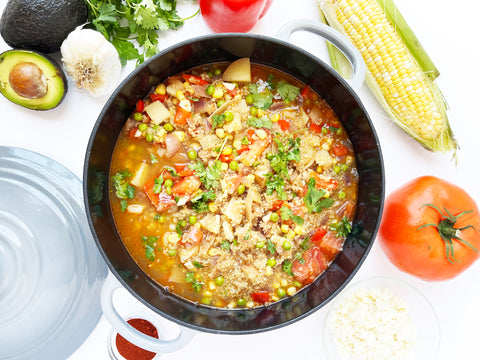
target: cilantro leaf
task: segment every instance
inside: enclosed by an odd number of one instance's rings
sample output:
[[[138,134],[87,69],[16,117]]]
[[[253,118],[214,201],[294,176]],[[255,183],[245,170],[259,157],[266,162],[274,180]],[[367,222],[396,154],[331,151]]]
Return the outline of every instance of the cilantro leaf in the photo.
[[[269,118],[265,116],[260,118],[255,117],[251,117],[247,120],[247,124],[250,126],[258,128],[263,128],[272,129],[273,125],[272,120]]]
[[[118,198],[123,199],[134,199],[135,188],[127,182],[127,178],[132,176],[132,173],[127,169],[116,173],[112,178],[113,185],[116,191],[115,194]]]
[[[208,211],[208,202],[216,199],[216,194],[214,191],[210,190],[209,191],[203,192],[197,195],[191,199],[192,207],[196,212],[200,213]]]
[[[285,102],[290,102],[295,100],[300,93],[300,89],[299,88],[284,81],[279,81],[276,86],[277,92],[280,96]]]
[[[321,212],[324,209],[329,207],[333,204],[334,200],[330,198],[325,198],[326,192],[322,189],[318,190],[315,185],[316,182],[314,178],[310,178],[308,182],[308,189],[306,194],[304,198],[304,202],[308,209],[310,213],[316,212],[317,213]]]
[[[266,245],[266,246],[268,250],[272,255],[276,252],[276,248],[273,242],[269,239],[268,238]]]
[[[219,185],[219,181],[221,177],[221,161],[218,160],[213,162],[206,168],[202,161],[198,161],[194,164],[189,164],[190,168],[195,171],[195,174],[199,177],[200,181],[204,184],[207,189],[217,188]]]
[[[291,209],[285,206],[282,206],[280,209],[281,219],[284,220],[291,220],[295,223],[299,225],[303,225],[304,221],[303,218],[297,215],[295,215]]]
[[[146,257],[149,261],[154,261],[156,257],[155,252],[155,247],[158,240],[158,236],[152,236],[146,237],[148,236],[142,236],[142,242],[145,249],[145,253]]]
[[[190,283],[192,288],[195,292],[199,292],[204,284],[195,277],[195,272],[193,271],[188,271],[186,274],[185,278],[185,282],[188,283]]]
[[[337,237],[346,237],[352,230],[352,225],[348,218],[345,216],[340,222],[336,223],[330,225],[330,230],[335,231]]]
[[[225,240],[223,240],[220,245],[220,246],[223,250],[228,252],[230,249],[231,243],[229,241]]]
[[[266,184],[266,189],[267,187],[266,194],[268,195],[272,195],[275,190],[277,194],[277,197],[281,200],[285,200],[287,199],[287,195],[284,190],[285,184],[285,182],[284,177],[279,174],[266,174],[265,176],[268,178]]]
[[[159,177],[154,179],[154,184],[153,191],[156,195],[157,194],[161,192],[162,185],[164,181],[163,177],[161,174]]]
[[[249,84],[248,86],[249,92],[252,96],[254,106],[261,109],[266,110],[272,105],[273,99],[273,95],[269,89],[268,88],[264,90],[264,91],[260,93],[258,92],[258,88],[256,84]]]
[[[212,116],[212,125],[214,129],[218,127],[222,127],[224,124],[224,120],[225,122],[226,115],[224,114],[218,115],[220,114],[216,114]]]

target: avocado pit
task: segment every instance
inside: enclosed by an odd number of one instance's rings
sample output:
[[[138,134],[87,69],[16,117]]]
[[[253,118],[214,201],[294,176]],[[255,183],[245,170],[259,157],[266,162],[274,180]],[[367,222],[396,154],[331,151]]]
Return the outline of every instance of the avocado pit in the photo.
[[[9,83],[13,90],[19,95],[29,99],[36,99],[44,97],[47,93],[48,87],[47,79],[42,70],[36,65],[30,62],[26,62],[15,65],[9,75]]]

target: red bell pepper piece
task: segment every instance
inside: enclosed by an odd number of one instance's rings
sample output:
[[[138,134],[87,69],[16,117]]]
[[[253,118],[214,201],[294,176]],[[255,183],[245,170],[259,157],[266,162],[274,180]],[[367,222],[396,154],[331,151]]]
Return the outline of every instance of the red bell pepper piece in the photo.
[[[334,144],[331,149],[332,153],[336,156],[340,157],[345,156],[349,153],[348,149],[345,145],[339,144]]]
[[[175,124],[184,125],[187,123],[187,118],[188,120],[191,116],[191,113],[179,106],[177,106],[176,113],[174,119]]]
[[[289,120],[281,119],[277,121],[279,122],[278,123],[280,127],[283,131],[285,131],[289,130],[290,126],[290,122]]]
[[[175,169],[177,173],[180,177],[184,177],[189,176],[194,174],[194,170],[188,165],[190,164],[186,164],[178,165],[180,164],[175,164]]]
[[[252,300],[255,302],[262,303],[262,304],[267,302],[270,300],[270,296],[268,292],[264,291],[258,291],[260,292],[255,292],[251,294]]]
[[[309,126],[309,128],[312,132],[317,133],[321,133],[322,131],[322,127],[323,129],[322,125],[314,124],[316,123],[311,122]]]
[[[205,85],[210,83],[198,76],[187,74],[182,74],[182,76],[184,79],[186,81],[192,84],[199,85]]]
[[[144,109],[144,102],[142,100],[138,100],[136,104],[136,111],[138,112],[142,112]]]
[[[269,8],[273,0],[201,0],[199,1],[202,16],[209,27],[216,32],[246,32],[250,31],[259,19],[263,17]]]
[[[164,102],[168,99],[169,95],[167,94],[162,95],[160,94],[151,94],[150,97],[151,100],[154,101],[159,101]]]

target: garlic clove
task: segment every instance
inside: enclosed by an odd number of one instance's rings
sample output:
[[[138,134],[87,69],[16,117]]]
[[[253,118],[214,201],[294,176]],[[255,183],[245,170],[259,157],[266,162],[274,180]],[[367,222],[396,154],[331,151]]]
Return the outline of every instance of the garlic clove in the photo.
[[[95,97],[97,97],[108,94],[113,91],[119,80],[122,68],[117,51],[113,45],[99,32],[89,29],[82,29],[79,27],[70,33],[62,44],[60,49],[65,70],[76,84],[78,88],[82,88]]]

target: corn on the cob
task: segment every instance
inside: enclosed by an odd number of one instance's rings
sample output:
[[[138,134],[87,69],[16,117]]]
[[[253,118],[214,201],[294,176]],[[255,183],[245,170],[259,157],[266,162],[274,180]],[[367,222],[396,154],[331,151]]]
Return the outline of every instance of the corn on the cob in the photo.
[[[426,148],[433,151],[440,151],[444,152],[455,151],[457,147],[446,113],[446,104],[439,90],[432,80],[437,75],[426,74],[400,37],[378,2],[382,2],[387,0],[318,0],[321,9],[329,25],[341,32],[348,37],[361,53],[368,69],[366,80],[367,84],[394,122]]]

